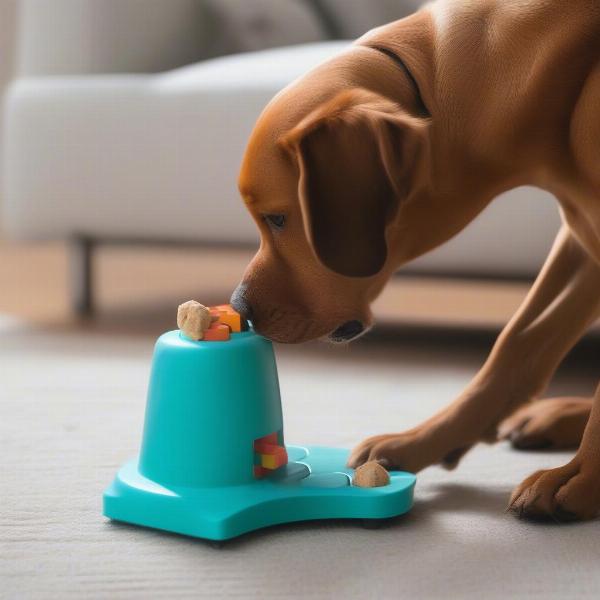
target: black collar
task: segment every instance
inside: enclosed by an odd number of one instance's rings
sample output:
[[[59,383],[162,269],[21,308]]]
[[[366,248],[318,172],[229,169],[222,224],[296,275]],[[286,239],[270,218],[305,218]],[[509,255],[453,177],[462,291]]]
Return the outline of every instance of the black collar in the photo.
[[[417,107],[421,116],[430,117],[431,114],[423,100],[419,86],[416,80],[404,62],[399,56],[389,49],[381,46],[373,45],[369,45],[369,47],[384,54],[395,62],[397,66],[399,66],[408,78],[412,85],[415,91],[417,103]]]

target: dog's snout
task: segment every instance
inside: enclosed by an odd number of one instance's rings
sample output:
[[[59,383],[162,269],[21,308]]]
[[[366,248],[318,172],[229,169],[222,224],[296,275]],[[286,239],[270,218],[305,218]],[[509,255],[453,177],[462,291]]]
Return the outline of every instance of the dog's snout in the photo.
[[[231,297],[230,302],[235,311],[236,311],[243,317],[248,320],[252,320],[252,308],[246,296],[247,286],[241,283],[234,291]]]
[[[359,335],[364,331],[364,327],[363,323],[357,320],[351,320],[338,327],[334,332],[330,334],[330,337],[333,341],[340,342],[350,341]]]

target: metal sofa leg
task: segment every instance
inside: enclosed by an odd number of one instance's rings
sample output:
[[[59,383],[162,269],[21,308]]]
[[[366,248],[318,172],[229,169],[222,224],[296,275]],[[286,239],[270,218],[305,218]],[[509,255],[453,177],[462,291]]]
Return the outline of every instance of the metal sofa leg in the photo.
[[[72,310],[77,317],[88,317],[92,315],[94,311],[93,298],[93,252],[95,244],[92,239],[84,237],[75,237],[70,240],[69,247],[70,277],[70,303]]]

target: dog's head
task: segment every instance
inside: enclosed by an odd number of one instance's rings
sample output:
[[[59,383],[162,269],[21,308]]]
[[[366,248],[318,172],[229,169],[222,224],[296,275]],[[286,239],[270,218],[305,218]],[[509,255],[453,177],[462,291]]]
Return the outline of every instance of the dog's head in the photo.
[[[232,298],[233,305],[252,320],[256,331],[277,342],[299,342],[327,336],[331,341],[349,341],[367,330],[373,322],[369,306],[397,266],[397,240],[403,228],[398,214],[417,190],[414,184],[425,147],[425,122],[408,114],[397,103],[360,87],[334,92],[291,126],[281,125],[282,99],[277,99],[263,114],[252,135],[244,158],[240,179],[240,191],[260,230],[261,245]]]
[[[369,306],[393,272],[401,265],[445,242],[466,226],[493,197],[517,182],[511,178],[510,163],[495,134],[502,126],[479,101],[472,89],[486,89],[486,80],[460,76],[460,65],[469,64],[468,46],[443,37],[435,28],[433,14],[426,9],[398,22],[371,31],[352,48],[289,86],[268,105],[253,131],[243,161],[239,182],[240,191],[261,232],[260,248],[231,299],[234,306],[252,320],[256,331],[278,342],[298,342],[321,337],[347,342],[369,328],[373,320]],[[388,39],[394,39],[395,51],[385,50]]]

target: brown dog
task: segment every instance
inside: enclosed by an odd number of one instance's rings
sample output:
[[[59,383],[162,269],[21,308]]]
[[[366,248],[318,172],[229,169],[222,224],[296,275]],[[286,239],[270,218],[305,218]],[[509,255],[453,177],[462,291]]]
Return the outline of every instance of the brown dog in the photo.
[[[560,468],[536,473],[519,485],[510,502],[513,510],[526,516],[578,519],[593,518],[600,510],[600,386],[593,401],[573,399],[527,404],[541,394],[562,358],[600,313],[600,4],[590,0],[453,0],[430,5],[411,17],[371,31],[348,50],[290,85],[267,106],[251,137],[241,170],[240,191],[261,232],[262,243],[232,300],[237,309],[251,317],[257,331],[279,342],[298,342],[324,336],[340,342],[356,337],[371,325],[370,305],[396,268],[458,234],[497,194],[521,184],[532,184],[554,193],[560,204],[565,222],[543,269],[521,308],[504,330],[485,364],[464,393],[443,411],[411,431],[368,438],[350,456],[351,467],[372,459],[415,472],[438,462],[451,469],[470,447],[482,440],[495,441],[502,421],[501,435],[513,437],[518,445],[577,442],[579,449],[572,461]]]

